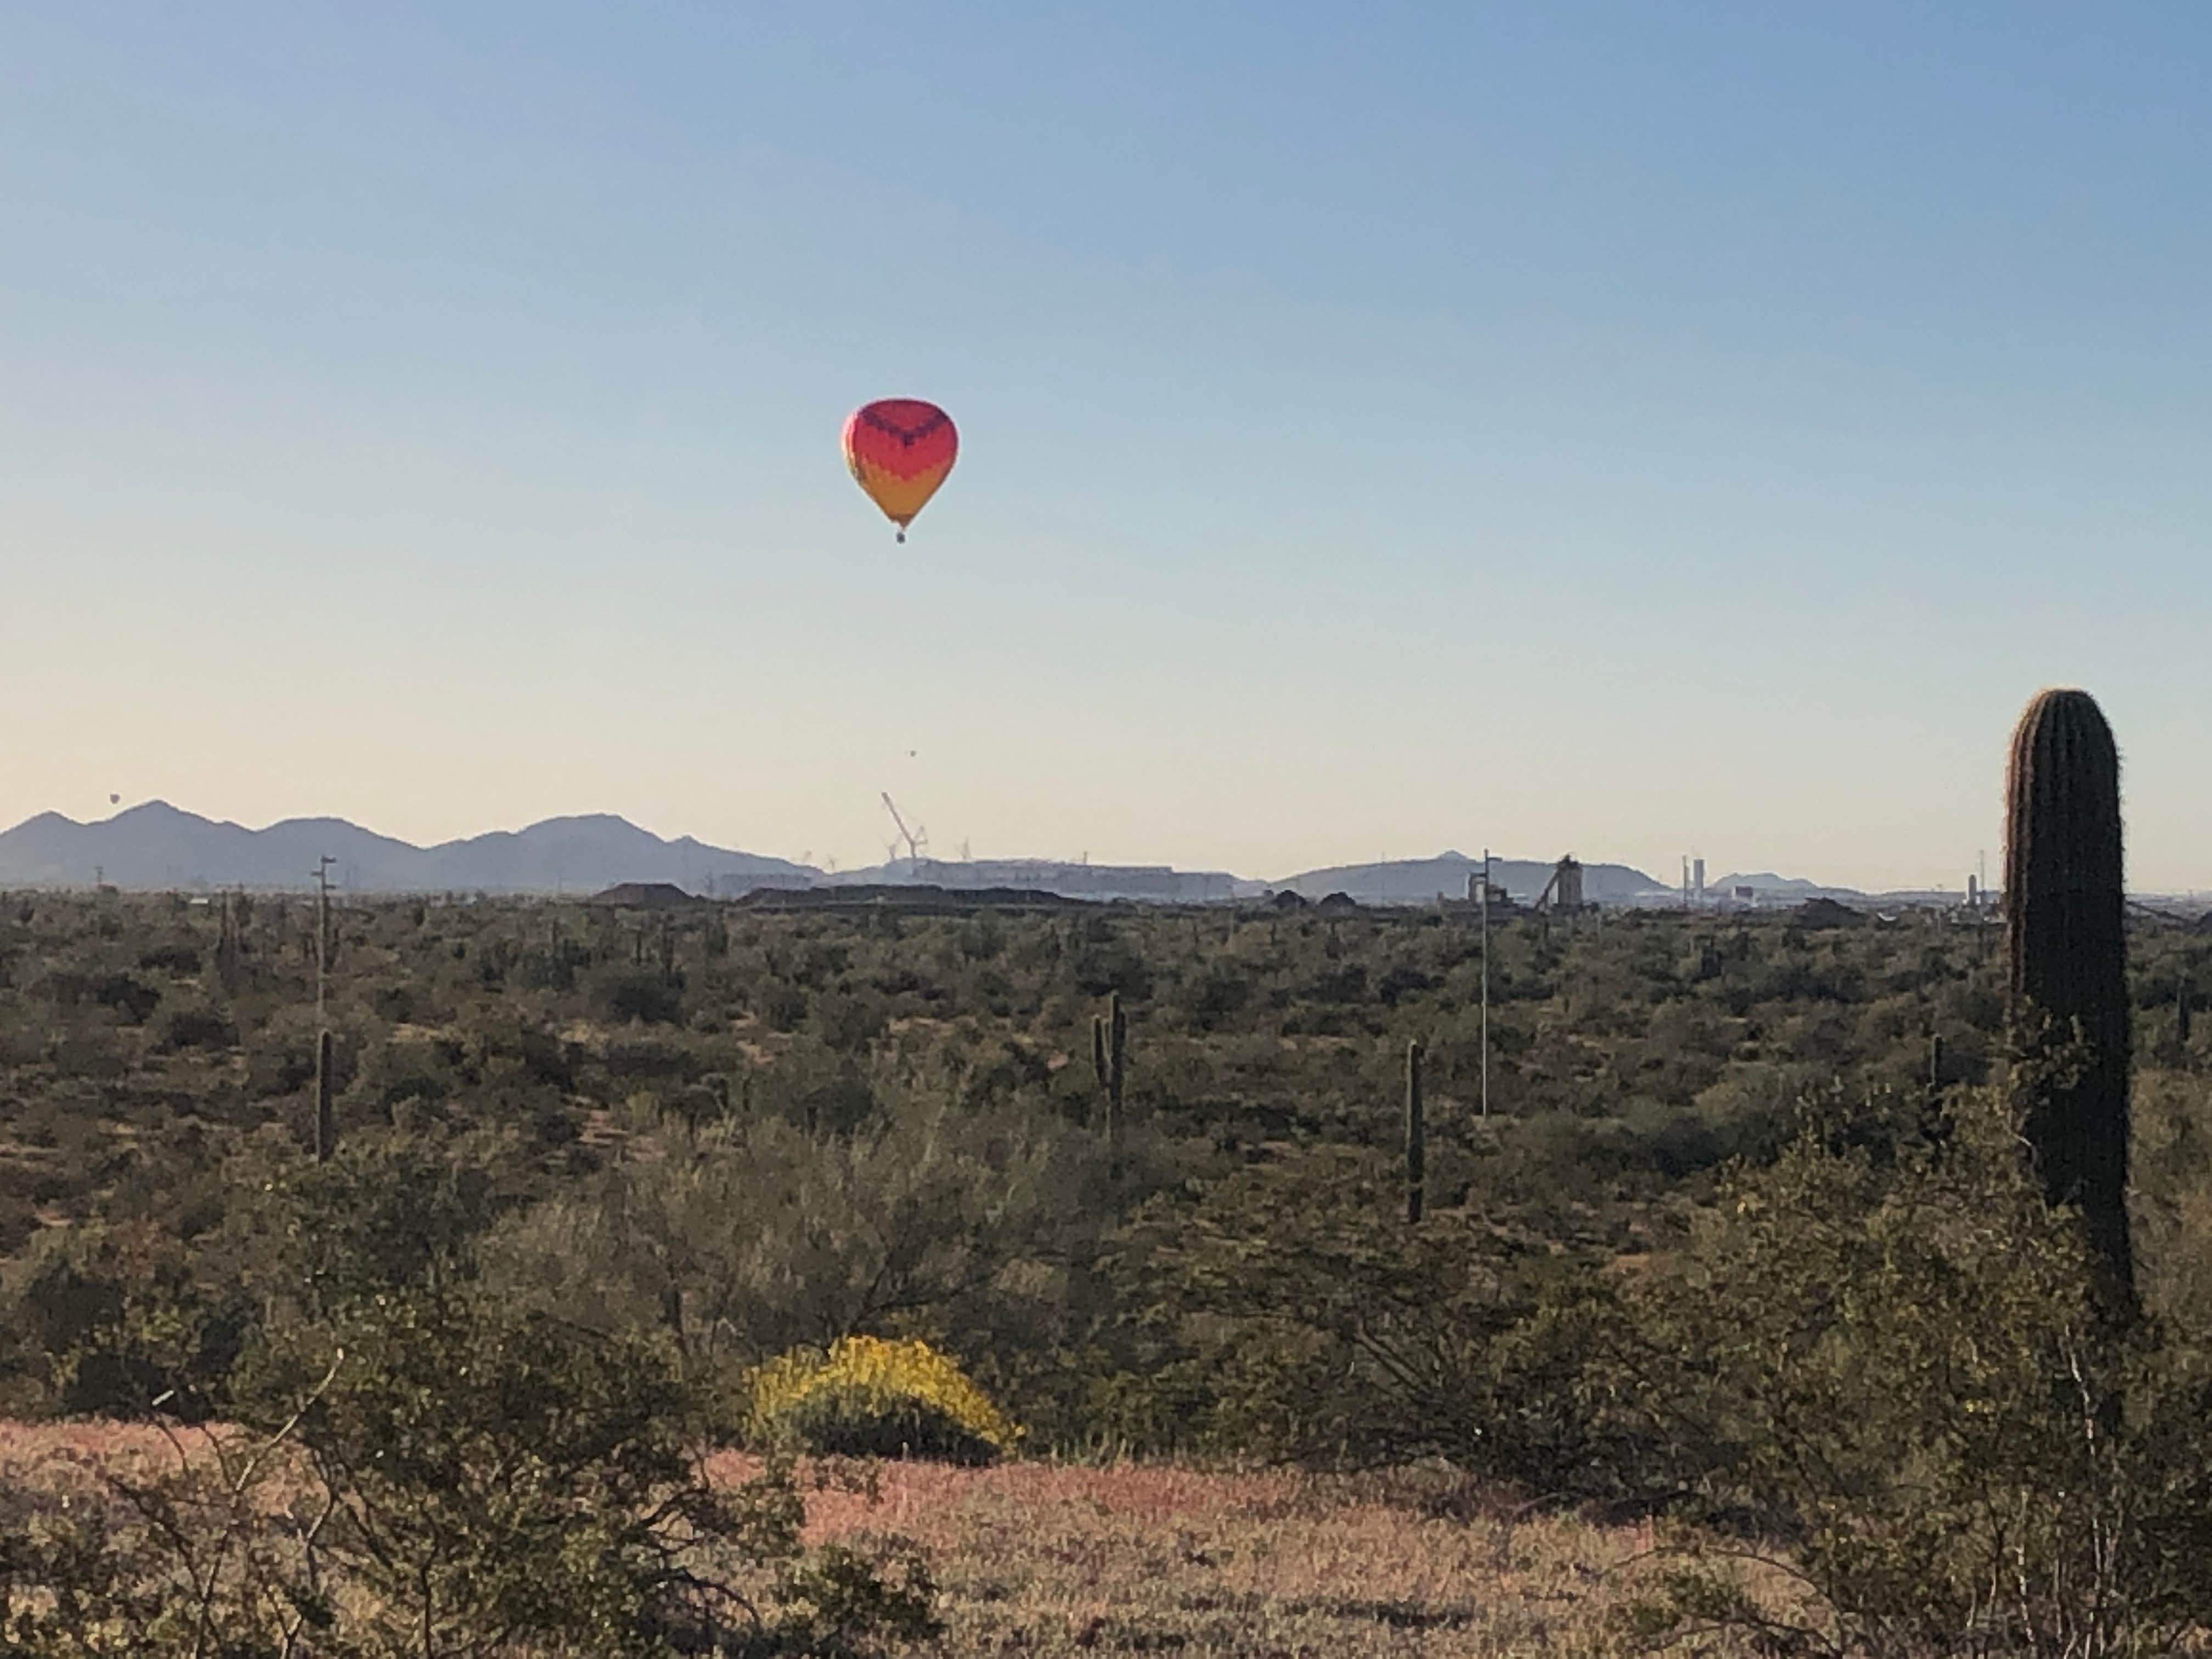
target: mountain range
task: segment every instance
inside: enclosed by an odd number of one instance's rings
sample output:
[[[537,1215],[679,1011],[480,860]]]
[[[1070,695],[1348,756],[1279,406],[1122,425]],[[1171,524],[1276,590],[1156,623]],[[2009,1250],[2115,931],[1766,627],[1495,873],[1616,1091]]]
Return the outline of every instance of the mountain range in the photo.
[[[553,818],[514,832],[495,832],[422,848],[335,818],[292,818],[258,830],[209,819],[155,800],[89,824],[46,812],[0,835],[0,886],[89,886],[99,881],[131,889],[245,888],[297,890],[312,885],[319,860],[329,856],[333,883],[355,892],[592,892],[622,881],[671,882],[693,891],[739,892],[763,884],[807,884],[821,872],[789,860],[713,848],[688,836],[668,842],[611,814]]]
[[[319,860],[329,857],[332,883],[348,892],[592,893],[623,883],[671,883],[690,892],[731,896],[759,886],[801,886],[862,880],[902,883],[942,881],[959,866],[899,863],[833,876],[806,864],[707,845],[689,836],[667,841],[611,814],[557,817],[526,827],[420,848],[333,817],[289,819],[258,830],[215,821],[155,800],[89,823],[46,812],[0,834],[0,888],[113,886],[141,890],[240,888],[296,890],[312,885]],[[1327,867],[1270,883],[1233,881],[1240,894],[1288,888],[1314,900],[1340,891],[1367,904],[1427,903],[1439,896],[1462,899],[1480,862],[1449,851],[1435,858]],[[1083,897],[1115,890],[1108,867],[1025,861],[1019,866],[1024,884]],[[1664,885],[1626,865],[1585,865],[1585,896],[1616,903],[1662,896]],[[1552,874],[1549,861],[1493,860],[1492,879],[1521,902],[1533,901]],[[1226,897],[1231,878],[1208,878]],[[1156,879],[1165,871],[1127,872]],[[1152,890],[1133,880],[1129,891]]]

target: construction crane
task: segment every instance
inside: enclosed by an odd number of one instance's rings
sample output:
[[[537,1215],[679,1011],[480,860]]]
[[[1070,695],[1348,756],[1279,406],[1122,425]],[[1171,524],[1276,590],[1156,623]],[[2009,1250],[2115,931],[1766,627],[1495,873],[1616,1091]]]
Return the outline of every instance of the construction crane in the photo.
[[[927,844],[926,827],[914,830],[910,830],[888,792],[882,792],[881,799],[906,846],[909,862],[918,867],[923,861]],[[896,855],[897,842],[892,842],[890,850]]]

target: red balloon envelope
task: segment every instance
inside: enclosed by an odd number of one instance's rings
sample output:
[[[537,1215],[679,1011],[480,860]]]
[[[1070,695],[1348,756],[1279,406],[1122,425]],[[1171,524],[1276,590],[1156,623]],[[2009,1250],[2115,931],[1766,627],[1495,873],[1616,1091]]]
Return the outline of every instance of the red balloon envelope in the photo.
[[[864,491],[899,528],[898,540],[904,541],[904,530],[937,490],[951,469],[957,454],[957,434],[951,417],[933,404],[916,399],[884,399],[867,404],[849,416],[843,429],[843,449],[849,470]]]

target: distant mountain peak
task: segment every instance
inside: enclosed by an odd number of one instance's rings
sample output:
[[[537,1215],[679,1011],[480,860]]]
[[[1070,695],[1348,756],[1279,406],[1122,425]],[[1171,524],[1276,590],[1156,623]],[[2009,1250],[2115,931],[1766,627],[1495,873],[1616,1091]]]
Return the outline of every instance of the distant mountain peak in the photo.
[[[602,812],[552,816],[526,826],[519,833],[527,834],[530,830],[559,827],[612,827],[642,834],[651,834],[619,815]]]

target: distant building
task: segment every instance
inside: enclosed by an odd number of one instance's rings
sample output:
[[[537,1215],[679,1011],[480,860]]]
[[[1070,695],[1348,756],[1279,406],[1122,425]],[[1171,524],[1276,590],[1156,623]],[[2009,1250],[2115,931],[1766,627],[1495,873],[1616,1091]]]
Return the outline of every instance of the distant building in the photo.
[[[1570,855],[1559,861],[1555,872],[1556,888],[1555,902],[1559,908],[1571,911],[1580,909],[1584,903],[1583,866]]]
[[[1480,906],[1484,898],[1484,884],[1480,872],[1477,870],[1468,876],[1467,903]],[[1487,890],[1490,906],[1494,909],[1512,906],[1513,902],[1508,889],[1493,882]]]
[[[1570,912],[1581,910],[1584,902],[1583,866],[1571,854],[1559,860],[1536,900],[1538,909],[1553,908]]]
[[[1172,903],[1225,902],[1234,897],[1234,878],[1223,872],[1179,872],[1169,866],[1120,866],[1033,860],[981,860],[947,861],[918,860],[899,866],[902,877],[953,891],[991,888],[1044,892],[1068,897]]]

